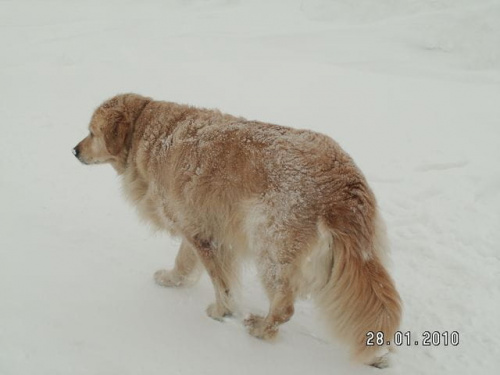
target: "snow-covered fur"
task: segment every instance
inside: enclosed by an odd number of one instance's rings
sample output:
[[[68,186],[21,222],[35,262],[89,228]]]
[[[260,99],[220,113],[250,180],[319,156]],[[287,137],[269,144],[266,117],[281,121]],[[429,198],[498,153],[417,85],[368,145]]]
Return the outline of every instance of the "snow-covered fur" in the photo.
[[[238,262],[246,255],[254,256],[271,303],[267,317],[253,315],[244,321],[249,333],[259,338],[270,339],[277,334],[279,326],[292,318],[295,298],[311,293],[335,335],[348,343],[355,359],[367,364],[380,365],[380,346],[366,346],[366,333],[382,331],[389,340],[399,326],[401,315],[400,297],[384,265],[385,251],[384,228],[379,215],[375,198],[363,175],[348,155],[329,137],[313,132],[258,122],[223,114],[218,111],[152,100],[135,94],[124,94],[110,99],[96,109],[89,127],[90,133],[75,149],[75,155],[85,164],[110,163],[122,177],[124,190],[142,217],[159,229],[165,229],[183,239],[174,268],[155,273],[156,282],[165,286],[178,286],[194,281],[204,265],[215,287],[215,302],[206,309],[211,318],[220,319],[234,311],[233,291],[238,275]]]

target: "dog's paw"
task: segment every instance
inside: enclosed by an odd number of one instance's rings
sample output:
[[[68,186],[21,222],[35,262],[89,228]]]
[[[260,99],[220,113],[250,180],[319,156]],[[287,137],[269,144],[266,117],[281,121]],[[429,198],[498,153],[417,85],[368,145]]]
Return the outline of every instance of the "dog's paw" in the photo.
[[[268,340],[272,339],[277,336],[278,331],[278,327],[275,325],[271,325],[267,323],[264,317],[252,314],[244,320],[244,324],[247,328],[249,334],[260,339]]]
[[[207,308],[206,311],[207,315],[213,319],[220,321],[223,321],[223,318],[227,316],[231,316],[232,315],[232,311],[225,307],[215,303],[211,303]]]
[[[383,369],[389,367],[390,363],[388,356],[386,354],[379,357],[374,358],[369,364],[371,366],[376,368]]]
[[[157,284],[161,286],[168,287],[175,287],[180,286],[183,284],[183,280],[177,275],[172,271],[161,269],[163,270],[159,270],[154,273],[154,279]]]

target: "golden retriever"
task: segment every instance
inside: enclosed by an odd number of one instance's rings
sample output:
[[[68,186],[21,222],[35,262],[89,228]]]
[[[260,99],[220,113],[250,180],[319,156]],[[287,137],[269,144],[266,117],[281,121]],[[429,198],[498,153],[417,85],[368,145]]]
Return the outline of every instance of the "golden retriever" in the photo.
[[[89,135],[73,149],[74,155],[84,164],[110,163],[121,177],[126,196],[133,202],[141,216],[156,227],[183,238],[173,270],[158,270],[154,276],[157,283],[164,286],[180,286],[195,280],[203,266],[211,277],[215,291],[215,302],[206,309],[210,317],[220,320],[234,311],[233,287],[238,275],[238,262],[247,255],[253,256],[270,302],[268,316],[251,315],[244,322],[250,334],[261,339],[272,339],[277,333],[280,325],[288,321],[294,313],[294,300],[300,296],[313,295],[333,334],[348,344],[355,360],[379,367],[387,365],[382,354],[400,324],[402,301],[384,265],[386,253],[385,231],[374,196],[365,178],[353,161],[331,138],[318,133],[243,119],[212,110],[160,101],[134,94],[123,94],[107,100],[96,109],[90,122]],[[383,332],[384,340],[371,345],[367,340],[367,332]]]

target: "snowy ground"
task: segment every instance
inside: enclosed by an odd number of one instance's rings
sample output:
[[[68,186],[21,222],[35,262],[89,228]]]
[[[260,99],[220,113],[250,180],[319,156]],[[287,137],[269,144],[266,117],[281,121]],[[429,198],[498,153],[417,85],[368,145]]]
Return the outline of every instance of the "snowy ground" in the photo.
[[[205,316],[204,309],[214,296],[207,276],[193,289],[162,289],[152,282],[155,269],[172,266],[178,243],[162,235],[152,235],[120,196],[119,181],[110,167],[83,167],[71,156],[71,148],[84,136],[91,111],[104,99],[120,92],[136,92],[156,98],[218,108],[230,113],[261,120],[324,132],[338,140],[365,172],[375,190],[388,225],[393,255],[393,273],[406,305],[402,331],[411,331],[415,339],[421,339],[423,331],[459,331],[461,343],[455,347],[401,347],[386,374],[498,374],[500,363],[500,257],[500,0],[299,0],[0,1],[0,375],[117,374],[376,374],[379,370],[349,363],[342,346],[325,335],[309,300],[298,303],[296,316],[282,328],[280,339],[269,345],[245,334],[240,317],[249,312],[264,312],[268,306],[251,267],[245,273],[240,316],[219,324]]]

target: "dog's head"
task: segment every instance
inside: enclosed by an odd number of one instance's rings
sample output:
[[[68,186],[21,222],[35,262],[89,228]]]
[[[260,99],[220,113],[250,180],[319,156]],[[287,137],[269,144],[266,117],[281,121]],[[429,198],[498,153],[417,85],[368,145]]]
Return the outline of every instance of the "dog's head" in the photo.
[[[118,95],[106,101],[95,110],[89,125],[89,134],[73,149],[73,153],[83,164],[94,164],[111,163],[113,164],[124,161],[124,157],[128,152],[129,141],[134,127],[134,123],[150,99],[134,94]]]

